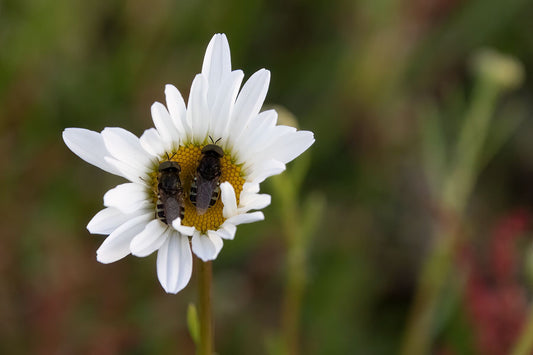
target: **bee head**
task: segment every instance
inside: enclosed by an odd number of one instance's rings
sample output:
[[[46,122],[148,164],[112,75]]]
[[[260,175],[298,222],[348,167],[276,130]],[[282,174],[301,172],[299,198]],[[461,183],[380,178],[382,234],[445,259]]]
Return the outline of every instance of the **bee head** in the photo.
[[[165,171],[175,171],[180,172],[181,170],[181,168],[178,162],[169,160],[161,163],[160,164],[158,168],[159,173],[160,172]]]
[[[208,154],[216,156],[221,159],[224,155],[224,153],[221,147],[215,144],[207,144],[202,150],[202,154]]]

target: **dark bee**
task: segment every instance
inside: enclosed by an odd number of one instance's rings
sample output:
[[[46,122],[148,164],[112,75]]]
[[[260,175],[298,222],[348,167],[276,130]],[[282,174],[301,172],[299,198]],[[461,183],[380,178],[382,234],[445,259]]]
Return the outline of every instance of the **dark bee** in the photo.
[[[179,163],[170,160],[160,163],[158,170],[158,190],[157,192],[158,196],[156,213],[156,217],[164,223],[167,224],[172,223],[177,217],[183,219],[184,215],[183,200],[183,190],[179,175],[181,168]]]
[[[220,195],[219,180],[221,173],[221,164],[220,160],[224,155],[222,148],[214,143],[206,145],[202,150],[202,156],[199,162],[196,173],[191,185],[190,196],[190,200],[196,207],[197,214],[201,215],[205,213],[207,209],[215,204]]]

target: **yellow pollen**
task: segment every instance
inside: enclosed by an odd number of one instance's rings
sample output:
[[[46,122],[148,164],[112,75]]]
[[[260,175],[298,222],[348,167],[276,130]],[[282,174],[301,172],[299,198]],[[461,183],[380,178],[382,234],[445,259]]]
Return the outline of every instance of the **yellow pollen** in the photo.
[[[181,168],[180,178],[184,193],[184,217],[181,225],[189,226],[193,226],[198,230],[204,233],[208,230],[216,230],[224,223],[225,219],[223,216],[223,205],[220,195],[216,203],[212,206],[202,215],[197,215],[196,208],[190,201],[190,194],[191,184],[196,174],[196,170],[202,155],[201,151],[204,146],[190,144],[186,146],[180,146],[179,149],[168,154],[171,158],[171,160],[179,163]],[[238,205],[241,192],[245,181],[241,173],[241,166],[235,164],[232,160],[229,154],[226,153],[221,159],[221,175],[219,181],[221,183],[228,181],[234,188]],[[154,194],[154,206],[157,200],[157,170],[151,175]],[[166,158],[159,162],[167,161]]]

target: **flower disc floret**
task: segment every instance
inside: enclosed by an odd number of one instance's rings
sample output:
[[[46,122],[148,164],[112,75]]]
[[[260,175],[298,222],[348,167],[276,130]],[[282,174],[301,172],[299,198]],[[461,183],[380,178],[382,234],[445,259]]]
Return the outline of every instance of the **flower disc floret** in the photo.
[[[97,250],[97,260],[103,263],[115,262],[131,254],[141,258],[157,251],[157,276],[166,292],[176,293],[189,283],[192,270],[192,252],[203,261],[215,260],[226,241],[234,239],[238,225],[264,220],[261,210],[271,203],[270,195],[260,193],[260,184],[267,178],[285,171],[285,166],[314,143],[313,133],[277,124],[278,115],[275,110],[260,111],[266,96],[270,80],[270,72],[264,68],[251,75],[241,87],[245,74],[240,70],[232,70],[229,46],[226,35],[216,34],[208,45],[201,71],[192,82],[187,103],[177,88],[170,84],[165,87],[166,105],[156,102],[150,107],[155,128],[148,128],[140,138],[122,128],[109,127],[100,132],[77,128],[68,128],[62,133],[65,144],[82,159],[110,173],[129,180],[109,190],[104,196],[104,208],[93,217],[87,226],[89,232],[108,236]],[[198,214],[196,208],[190,200],[190,192],[204,148],[211,136],[225,152],[220,159],[220,193],[215,203],[202,214]],[[167,224],[157,215],[159,164],[170,159],[179,163],[183,195],[178,199],[183,205],[183,218],[176,217]],[[165,203],[173,203],[173,212],[182,208],[166,198]]]
[[[169,160],[175,161],[180,165],[181,169],[180,178],[184,193],[184,217],[180,224],[186,226],[193,227],[200,232],[205,233],[209,230],[218,230],[225,220],[223,213],[223,204],[220,197],[217,199],[216,203],[212,206],[203,214],[198,214],[195,206],[191,203],[190,198],[191,185],[196,175],[196,171],[199,162],[202,156],[202,148],[206,145],[199,145],[189,144],[181,147],[175,151],[167,153],[159,162],[159,163]],[[231,155],[225,152],[224,156],[220,159],[221,163],[221,175],[219,179],[219,183],[228,182],[233,186],[238,204],[240,196],[245,180],[242,174],[241,169],[242,165],[237,165]],[[153,193],[154,206],[157,200],[157,166],[155,170],[151,175],[151,185]]]

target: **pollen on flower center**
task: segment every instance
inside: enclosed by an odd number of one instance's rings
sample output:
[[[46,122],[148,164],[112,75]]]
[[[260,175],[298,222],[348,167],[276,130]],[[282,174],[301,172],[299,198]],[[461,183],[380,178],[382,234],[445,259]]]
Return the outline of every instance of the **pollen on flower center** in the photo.
[[[225,219],[223,216],[223,204],[220,197],[213,206],[212,206],[202,215],[197,214],[196,207],[191,203],[190,198],[191,184],[196,174],[196,170],[202,155],[201,151],[204,146],[189,144],[188,146],[180,146],[179,149],[168,154],[172,161],[179,162],[181,169],[180,178],[184,193],[184,217],[182,221],[182,225],[189,226],[193,226],[202,233],[206,233],[209,230],[216,230],[224,223]],[[221,174],[219,182],[229,182],[234,188],[238,205],[240,195],[245,181],[241,174],[241,167],[233,162],[229,154],[225,154],[221,159]],[[154,194],[154,206],[157,200],[157,171],[151,174]],[[161,162],[167,160],[163,159]]]

